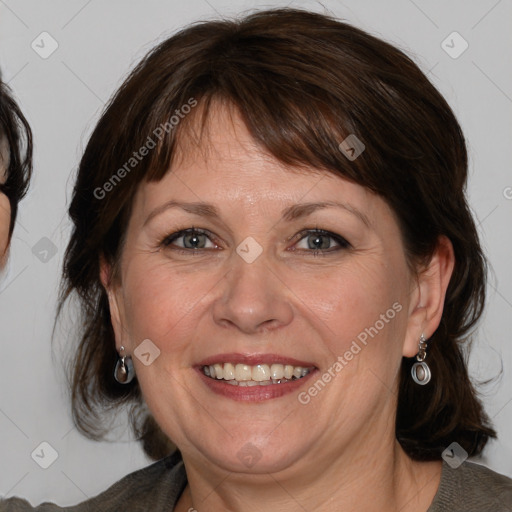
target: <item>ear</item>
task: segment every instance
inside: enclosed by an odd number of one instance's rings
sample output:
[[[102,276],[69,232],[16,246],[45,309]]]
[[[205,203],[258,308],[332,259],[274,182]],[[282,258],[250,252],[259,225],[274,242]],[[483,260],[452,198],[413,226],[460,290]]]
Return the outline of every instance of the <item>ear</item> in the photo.
[[[111,264],[106,261],[105,257],[101,254],[100,259],[100,280],[108,296],[111,321],[115,336],[116,348],[119,352],[121,345],[128,349],[128,341],[123,324],[123,311],[121,299],[121,288],[116,282],[113,276],[113,268]]]
[[[403,357],[414,357],[418,352],[419,339],[421,334],[428,340],[437,329],[441,321],[446,293],[454,267],[455,259],[452,243],[445,235],[439,237],[435,251],[428,265],[422,269],[417,277],[414,289],[411,292],[412,299],[410,307],[407,330],[403,348]]]

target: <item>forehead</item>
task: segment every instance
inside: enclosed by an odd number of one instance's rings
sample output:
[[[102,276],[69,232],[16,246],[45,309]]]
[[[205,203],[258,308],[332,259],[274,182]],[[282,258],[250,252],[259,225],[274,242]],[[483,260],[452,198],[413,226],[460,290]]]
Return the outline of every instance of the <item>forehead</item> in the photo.
[[[200,106],[190,122],[186,123],[183,131],[179,136],[171,170],[175,172],[193,168],[202,168],[215,171],[221,167],[229,171],[241,163],[248,170],[255,169],[262,164],[283,170],[288,169],[285,165],[258,144],[249,131],[238,109],[231,104],[214,100],[208,108],[208,112],[204,113],[204,105]],[[309,168],[309,174],[315,171]]]
[[[369,216],[382,215],[385,209],[389,210],[385,202],[366,188],[329,171],[305,166],[301,167],[285,165],[255,141],[236,108],[217,103],[212,105],[203,125],[200,115],[196,115],[180,135],[177,150],[171,168],[160,181],[141,184],[136,196],[135,209],[145,213],[170,200],[210,203],[235,215],[242,215],[249,212],[246,207],[251,206],[254,212],[264,213],[274,207],[279,208],[302,202],[329,201],[341,201],[355,205]]]

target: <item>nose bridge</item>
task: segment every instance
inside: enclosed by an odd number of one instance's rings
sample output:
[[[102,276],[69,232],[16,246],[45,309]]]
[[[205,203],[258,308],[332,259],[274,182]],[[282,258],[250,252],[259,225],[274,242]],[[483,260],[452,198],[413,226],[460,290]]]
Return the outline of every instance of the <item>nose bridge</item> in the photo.
[[[267,302],[272,298],[272,289],[269,277],[272,275],[270,268],[265,255],[260,256],[254,261],[248,261],[241,257],[237,254],[233,259],[231,276],[228,276],[229,286],[227,290],[228,294],[249,305],[255,302],[260,302],[262,305]]]
[[[262,251],[256,256],[255,248],[250,240],[241,243],[233,255],[230,264],[230,272],[226,275],[221,296],[217,300],[214,307],[214,320],[221,325],[236,327],[245,333],[253,333],[263,329],[277,328],[287,324],[292,320],[293,311],[282,283],[271,269],[271,263]]]

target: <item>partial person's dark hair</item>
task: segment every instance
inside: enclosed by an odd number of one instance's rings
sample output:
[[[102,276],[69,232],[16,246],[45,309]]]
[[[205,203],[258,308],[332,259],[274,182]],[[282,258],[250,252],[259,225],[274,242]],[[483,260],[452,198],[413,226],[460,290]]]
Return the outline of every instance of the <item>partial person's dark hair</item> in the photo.
[[[100,281],[100,257],[115,267],[120,258],[134,195],[143,181],[158,181],[171,170],[178,146],[189,148],[194,126],[204,126],[214,102],[220,102],[238,110],[256,143],[285,165],[326,171],[356,183],[383,197],[397,217],[411,271],[419,272],[432,256],[442,234],[453,243],[456,263],[446,296],[441,324],[429,341],[428,362],[434,379],[426,386],[416,386],[409,375],[414,359],[403,358],[399,388],[395,435],[406,452],[415,460],[436,460],[451,442],[456,441],[471,455],[479,454],[490,437],[496,437],[469,378],[465,359],[470,336],[485,306],[486,264],[465,195],[467,172],[467,151],[462,131],[449,105],[412,60],[394,46],[332,17],[294,9],[259,11],[241,19],[201,22],[186,28],[157,46],[138,64],[109,103],[90,138],[81,161],[69,211],[74,226],[66,254],[59,312],[70,297],[77,295],[81,308],[80,340],[72,369],[72,409],[77,427],[92,439],[105,435],[105,412],[121,404],[132,404],[132,427],[149,455],[157,459],[171,451],[171,445],[143,405],[138,382],[120,386],[112,377],[117,355],[106,292]],[[352,133],[364,143],[366,150],[352,162],[338,147]],[[135,152],[147,144],[150,136],[157,146],[132,167],[125,166]],[[192,98],[199,104],[175,124],[172,120]],[[172,121],[173,127],[159,139],[155,135],[160,127]]]
[[[32,159],[33,149],[31,129],[7,85],[3,83],[0,76],[0,143],[5,140],[8,150],[7,154],[1,154],[0,158],[8,161],[7,170],[7,178],[4,184],[0,184],[0,191],[8,197],[11,209],[11,215],[9,231],[9,238],[12,234],[18,210],[18,203],[26,194],[32,172]]]

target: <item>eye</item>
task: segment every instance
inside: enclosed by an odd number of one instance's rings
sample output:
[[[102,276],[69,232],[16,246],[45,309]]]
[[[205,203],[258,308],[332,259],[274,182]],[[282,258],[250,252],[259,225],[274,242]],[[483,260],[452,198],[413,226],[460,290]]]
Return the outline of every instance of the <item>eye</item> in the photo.
[[[219,247],[209,238],[209,234],[203,230],[195,228],[184,229],[168,236],[162,241],[162,245],[166,247],[170,247],[174,246],[175,248],[192,250],[209,249],[214,249]]]
[[[315,253],[320,253],[331,252],[350,247],[350,244],[342,237],[334,233],[319,229],[312,230],[306,230],[298,234],[299,240],[296,245],[295,243],[294,249],[304,250]]]

